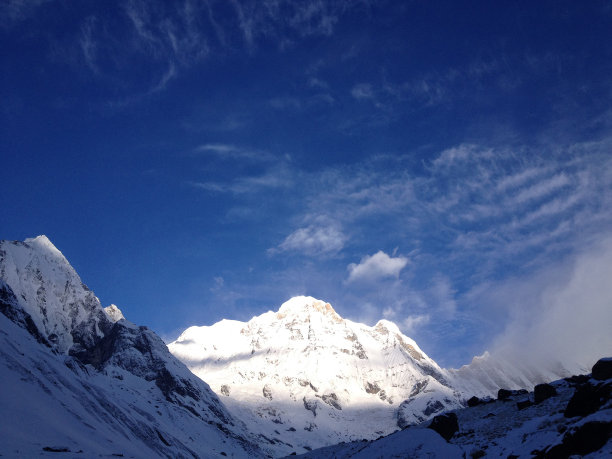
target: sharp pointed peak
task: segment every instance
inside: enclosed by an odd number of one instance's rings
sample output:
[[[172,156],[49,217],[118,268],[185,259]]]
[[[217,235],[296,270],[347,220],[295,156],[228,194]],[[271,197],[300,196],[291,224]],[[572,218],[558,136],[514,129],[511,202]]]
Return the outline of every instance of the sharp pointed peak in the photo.
[[[61,258],[65,259],[63,255],[59,250],[50,240],[46,235],[40,235],[33,238],[27,238],[24,242],[32,247],[39,249],[52,254],[56,256],[61,256]]]

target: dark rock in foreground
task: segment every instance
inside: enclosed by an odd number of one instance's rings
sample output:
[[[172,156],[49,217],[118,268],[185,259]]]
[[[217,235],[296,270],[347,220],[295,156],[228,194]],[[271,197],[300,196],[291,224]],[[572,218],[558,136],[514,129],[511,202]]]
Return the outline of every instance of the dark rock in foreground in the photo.
[[[612,378],[612,357],[607,358],[603,358],[596,362],[592,369],[592,378],[599,380],[606,380]]]
[[[549,398],[557,395],[557,391],[552,385],[545,383],[539,384],[534,387],[534,402],[537,404]]]
[[[533,405],[533,403],[531,400],[527,399],[516,402],[518,410],[522,410],[529,407]]]
[[[578,387],[570,400],[564,413],[565,417],[587,416],[588,415],[596,412],[606,401],[610,400],[612,389],[612,384],[606,384],[592,385],[588,383]]]
[[[435,431],[443,437],[448,442],[459,429],[457,415],[454,413],[447,413],[434,417],[429,427],[431,429]]]
[[[510,399],[515,396],[521,395],[525,395],[529,392],[526,389],[512,390],[505,389],[501,388],[503,389],[499,389],[497,399],[501,401],[509,400]]]
[[[606,422],[592,421],[581,425],[565,434],[561,444],[556,445],[549,449],[545,454],[545,458],[567,458],[573,455],[585,455],[599,450],[609,441],[612,436],[612,421]]]

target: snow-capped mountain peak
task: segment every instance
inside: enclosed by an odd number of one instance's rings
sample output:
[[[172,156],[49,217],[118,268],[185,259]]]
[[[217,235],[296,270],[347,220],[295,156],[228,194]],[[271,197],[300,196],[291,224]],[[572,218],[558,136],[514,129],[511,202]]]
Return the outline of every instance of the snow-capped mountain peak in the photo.
[[[461,406],[462,398],[449,386],[447,374],[392,322],[383,319],[373,327],[343,319],[329,303],[311,297],[299,296],[286,301],[276,312],[270,311],[245,322],[223,320],[211,326],[189,328],[174,342],[169,345],[169,350],[195,373],[207,381],[220,396],[234,415],[246,420],[253,430],[273,440],[277,454],[283,454],[357,438],[375,437],[392,431],[403,425],[428,419],[442,410]],[[279,440],[280,427],[289,433],[291,447]]]
[[[89,288],[83,284],[79,276],[59,250],[52,244],[46,236],[40,236],[20,242],[0,241],[0,276],[11,288],[25,312],[29,315],[39,331],[54,348],[61,353],[76,352],[81,348],[87,347],[104,334],[104,328],[110,326],[97,298]]]
[[[87,456],[107,456],[119,450],[133,457],[209,457],[221,455],[257,457],[263,454],[241,422],[233,418],[207,384],[195,376],[169,352],[162,340],[151,330],[131,324],[114,304],[104,310],[95,294],[87,288],[62,254],[45,236],[24,241],[0,241],[0,376],[5,390],[0,392],[0,412],[10,414],[19,412],[15,423],[0,423],[0,442],[3,446],[2,454],[18,457],[32,457],[45,451],[77,451]],[[59,441],[70,447],[55,448]],[[46,450],[42,441],[52,444]]]
[[[40,235],[33,238],[26,238],[24,242],[25,243],[36,247],[40,250],[46,251],[50,251],[54,253],[63,257],[63,254],[57,248],[49,239],[46,235]]]

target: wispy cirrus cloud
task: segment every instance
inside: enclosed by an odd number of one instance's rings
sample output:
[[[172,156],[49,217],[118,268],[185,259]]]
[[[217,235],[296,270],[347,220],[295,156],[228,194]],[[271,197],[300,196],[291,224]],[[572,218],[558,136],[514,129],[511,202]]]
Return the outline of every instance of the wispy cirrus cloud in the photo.
[[[271,167],[261,174],[255,175],[245,175],[236,177],[226,181],[203,181],[205,182],[195,181],[189,182],[190,186],[211,192],[222,193],[231,193],[237,195],[253,194],[274,189],[283,188],[288,188],[294,185],[294,179],[293,174],[290,168],[283,164],[279,164]]]
[[[22,21],[31,15],[42,5],[49,2],[51,0],[4,0],[0,5],[0,17],[3,17],[0,21],[0,26],[7,28],[12,26]]]
[[[351,93],[352,97],[358,100],[370,100],[375,98],[374,91],[373,93],[372,85],[368,83],[360,83],[352,86]]]
[[[291,45],[296,39],[311,36],[328,36],[332,34],[336,23],[345,11],[356,6],[343,2],[324,2],[316,0],[301,2],[293,2],[289,0],[280,0],[261,2],[232,0],[231,4],[236,14],[238,24],[245,44],[251,49],[255,48],[257,40],[263,37],[276,39],[279,47],[284,48]]]
[[[412,336],[417,330],[430,322],[431,318],[430,314],[423,314],[419,315],[410,315],[401,322],[402,328],[405,334]]]
[[[209,16],[203,14],[203,6],[196,2],[187,0],[169,5],[152,3],[141,0],[130,0],[124,6],[125,12],[132,26],[136,39],[133,43],[135,47],[154,59],[171,60],[179,65],[190,65],[203,59],[209,52],[208,38],[204,34],[205,19]]]
[[[311,36],[331,36],[337,23],[346,11],[361,7],[361,2],[352,3],[314,0],[296,3],[287,0],[259,2],[248,0],[225,2],[214,1],[182,0],[174,2],[135,0],[120,2],[111,0],[102,8],[94,7],[82,10],[82,17],[76,17],[62,36],[52,37],[55,58],[69,56],[68,61],[85,66],[97,79],[110,87],[113,100],[110,106],[124,106],[164,90],[170,82],[209,57],[211,53],[216,55],[240,52],[256,52],[260,43],[276,43],[279,49],[285,49]],[[6,28],[38,13],[48,0],[8,0],[0,5],[3,16],[0,26]],[[323,80],[313,79],[310,87],[322,93],[307,99],[308,105],[333,103],[334,98],[326,90]],[[271,105],[291,104],[289,99],[272,98]],[[69,41],[65,38],[69,33],[74,37]]]
[[[287,252],[296,252],[310,256],[323,257],[337,254],[343,248],[347,238],[338,225],[332,222],[319,220],[314,223],[304,227],[299,228],[287,236],[279,246],[268,250],[268,253],[273,255],[278,253]]]
[[[605,138],[600,141],[535,150],[524,147],[462,145],[442,151],[416,173],[410,156],[382,155],[348,166],[331,167],[312,173],[299,172],[300,182],[309,184],[293,191],[290,196],[295,203],[293,221],[304,222],[313,215],[332,217],[340,228],[351,228],[338,255],[345,258],[372,254],[350,265],[343,285],[347,301],[378,308],[379,317],[386,309],[400,323],[407,318],[434,316],[448,326],[450,334],[458,334],[466,327],[480,327],[478,316],[470,318],[466,290],[514,272],[533,272],[555,264],[561,259],[595,241],[612,225],[612,160],[609,155],[612,140]],[[401,282],[389,283],[388,288],[352,295],[351,291],[367,280],[396,280],[401,272]],[[298,230],[288,231],[284,240],[289,247],[294,241],[311,238],[316,232],[307,225],[298,226]],[[411,263],[378,250],[382,244],[393,247],[399,245],[408,252]],[[414,319],[407,328],[416,333],[433,326],[431,321]],[[420,334],[434,348],[436,339]]]
[[[194,153],[200,153],[215,156],[221,159],[230,160],[248,160],[260,162],[267,162],[275,160],[275,157],[266,151],[242,147],[231,144],[221,143],[208,143],[197,146],[193,150]]]

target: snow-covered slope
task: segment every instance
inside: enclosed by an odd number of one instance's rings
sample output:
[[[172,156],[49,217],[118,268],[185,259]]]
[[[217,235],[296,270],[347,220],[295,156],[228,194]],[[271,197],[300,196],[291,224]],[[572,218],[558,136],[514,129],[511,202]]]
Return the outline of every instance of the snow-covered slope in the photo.
[[[0,425],[0,454],[12,457],[28,457],[58,450],[80,451],[83,456],[120,454],[132,457],[218,457],[220,453],[241,457],[257,457],[263,454],[246,431],[243,424],[232,417],[209,387],[169,353],[161,339],[145,327],[138,327],[125,320],[116,305],[103,309],[95,296],[83,283],[64,257],[45,236],[20,242],[0,241],[0,379],[2,383],[0,405],[3,421]]]
[[[402,334],[394,323],[383,320],[371,327],[341,318],[328,303],[309,297],[296,297],[283,304],[277,312],[268,312],[245,323],[225,320],[209,327],[191,327],[169,346],[170,351],[196,374],[208,382],[235,416],[246,421],[251,429],[265,436],[277,455],[363,438],[373,438],[391,433],[400,426],[425,420],[442,411],[461,406],[462,396],[451,387],[448,374],[423,352],[414,341]]]
[[[473,401],[474,406],[454,411],[456,426],[437,430],[447,434],[448,442],[430,427],[431,422],[421,423],[375,441],[360,441],[335,445],[313,451],[301,457],[321,459],[415,457],[445,458],[486,457],[518,458],[523,457],[559,458],[578,457],[607,458],[612,457],[612,359],[603,359],[599,362],[607,361],[607,375],[595,379],[595,367],[592,376],[575,376],[541,385],[531,394],[523,393],[509,394],[494,401]],[[454,413],[447,413],[440,418],[452,419]]]

